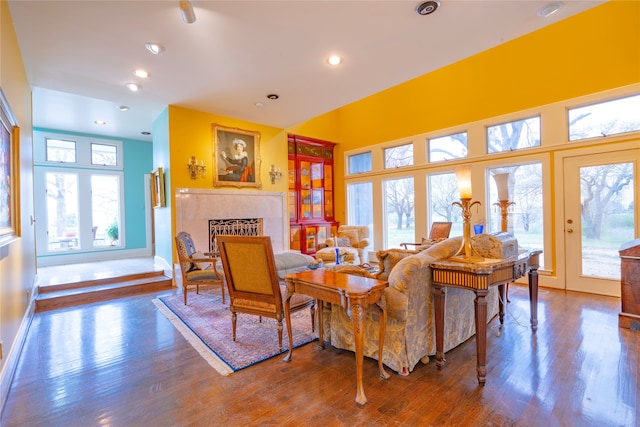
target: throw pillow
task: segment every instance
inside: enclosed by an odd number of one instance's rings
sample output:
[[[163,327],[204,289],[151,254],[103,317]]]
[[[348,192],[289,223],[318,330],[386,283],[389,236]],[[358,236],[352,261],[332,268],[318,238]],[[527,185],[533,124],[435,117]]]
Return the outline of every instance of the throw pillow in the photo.
[[[381,270],[376,277],[381,280],[388,280],[389,275],[391,271],[400,260],[406,257],[417,253],[417,251],[404,250],[400,249],[390,249],[376,252],[376,256],[380,263]]]
[[[206,257],[202,252],[194,252],[191,257],[194,269],[203,270],[209,268],[211,264],[208,261],[204,262],[200,261],[200,262],[196,261],[199,260],[208,259],[207,255]]]
[[[337,238],[336,239],[336,246],[341,247],[353,247],[349,238],[343,238],[339,237]]]
[[[348,230],[344,231],[340,231],[338,234],[338,238],[345,238],[349,239],[350,243],[350,245],[349,246],[357,248],[359,243],[359,236],[357,231],[355,230]]]

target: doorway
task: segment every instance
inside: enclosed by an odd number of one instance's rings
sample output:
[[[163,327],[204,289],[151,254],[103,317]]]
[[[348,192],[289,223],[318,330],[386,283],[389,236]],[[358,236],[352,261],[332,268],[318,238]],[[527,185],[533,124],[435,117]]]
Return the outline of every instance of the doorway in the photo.
[[[566,289],[584,292],[620,297],[620,261],[618,250],[622,244],[634,239],[636,226],[638,158],[640,160],[640,149],[608,153],[604,164],[602,155],[588,155],[564,158],[564,222],[563,226],[565,246]]]

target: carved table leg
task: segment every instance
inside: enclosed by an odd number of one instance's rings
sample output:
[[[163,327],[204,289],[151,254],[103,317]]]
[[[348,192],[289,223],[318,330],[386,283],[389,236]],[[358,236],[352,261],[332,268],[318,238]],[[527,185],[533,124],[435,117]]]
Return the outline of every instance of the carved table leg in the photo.
[[[498,285],[499,303],[499,314],[500,324],[502,325],[504,324],[505,308],[505,288],[508,288],[508,283],[506,284],[507,285],[503,284]]]
[[[478,381],[480,386],[484,386],[486,379],[486,340],[487,318],[487,302],[486,297],[488,293],[488,290],[475,290],[476,297],[474,301],[475,312],[476,334],[477,370]]]
[[[292,329],[290,313],[290,301],[293,294],[293,284],[287,282],[286,299],[285,297],[284,306],[285,318],[288,332],[289,350],[287,354],[283,360],[286,362],[290,362],[292,358],[293,344]]]
[[[531,328],[533,332],[536,332],[538,324],[537,314],[538,300],[538,278],[537,267],[531,267],[528,272],[529,292],[530,303],[531,319]]]
[[[356,373],[357,387],[356,402],[360,405],[364,405],[368,402],[364,392],[363,383],[363,363],[364,359],[363,350],[363,332],[364,310],[363,306],[360,304],[354,304],[347,311],[352,320],[352,322],[354,333],[355,355],[356,361]]]
[[[432,288],[432,292],[434,296],[435,327],[436,345],[436,365],[438,369],[442,368],[445,361],[443,348],[444,336],[444,310],[446,294],[443,288],[439,285],[433,284]]]

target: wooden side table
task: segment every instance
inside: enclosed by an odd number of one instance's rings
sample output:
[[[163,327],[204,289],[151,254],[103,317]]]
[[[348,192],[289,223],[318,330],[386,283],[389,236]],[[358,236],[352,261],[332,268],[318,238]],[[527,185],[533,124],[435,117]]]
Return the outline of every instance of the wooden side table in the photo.
[[[533,333],[537,330],[538,272],[540,250],[522,252],[516,256],[502,260],[496,260],[477,263],[464,263],[448,260],[433,263],[430,265],[432,272],[432,291],[434,295],[434,305],[436,329],[436,364],[439,370],[444,366],[444,311],[446,294],[444,288],[450,286],[468,289],[474,292],[476,296],[474,301],[476,338],[477,368],[477,374],[479,385],[483,386],[486,381],[486,340],[487,318],[487,302],[486,297],[491,287],[498,286],[500,295],[499,306],[499,312],[500,324],[504,323],[505,284],[524,276],[528,272],[531,319],[531,328]]]
[[[318,269],[317,270],[294,273],[286,275],[287,292],[284,304],[285,317],[288,330],[289,344],[289,350],[284,359],[285,363],[292,360],[293,344],[290,311],[290,297],[295,293],[307,295],[318,300],[319,347],[324,349],[323,330],[323,301],[342,306],[352,320],[355,341],[356,375],[357,388],[356,402],[364,406],[367,402],[362,383],[362,373],[364,357],[363,352],[363,324],[366,307],[376,303],[381,309],[379,329],[378,367],[381,378],[387,379],[391,376],[385,371],[382,360],[382,354],[386,324],[386,313],[384,301],[384,289],[388,287],[388,282],[364,277]]]

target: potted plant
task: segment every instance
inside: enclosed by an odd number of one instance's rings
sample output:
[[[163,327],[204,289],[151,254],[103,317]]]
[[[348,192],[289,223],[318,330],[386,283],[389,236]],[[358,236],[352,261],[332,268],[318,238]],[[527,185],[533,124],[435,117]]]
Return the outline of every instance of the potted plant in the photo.
[[[113,220],[115,221],[106,228],[105,233],[106,235],[111,241],[112,246],[118,239],[118,225],[117,221]]]

